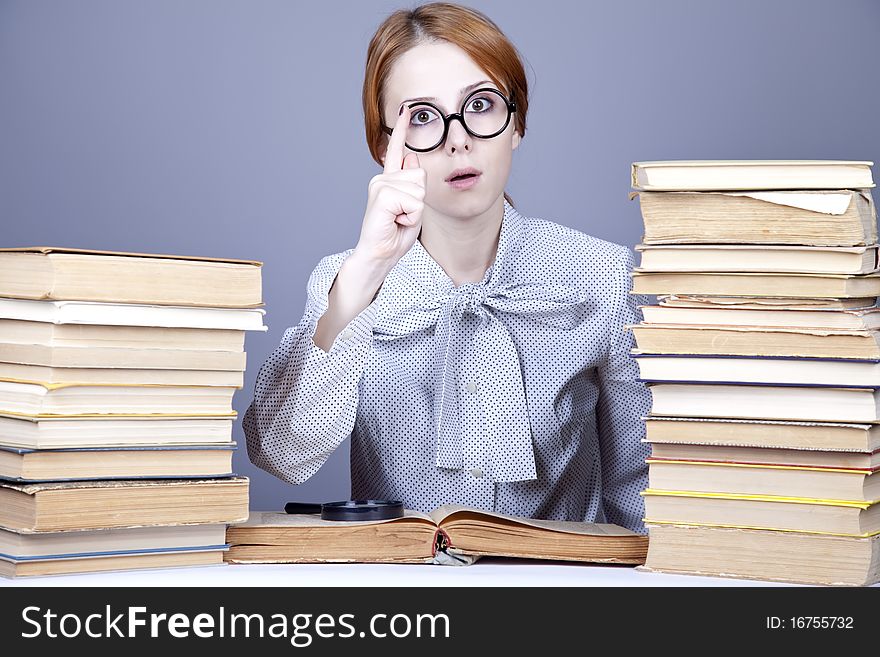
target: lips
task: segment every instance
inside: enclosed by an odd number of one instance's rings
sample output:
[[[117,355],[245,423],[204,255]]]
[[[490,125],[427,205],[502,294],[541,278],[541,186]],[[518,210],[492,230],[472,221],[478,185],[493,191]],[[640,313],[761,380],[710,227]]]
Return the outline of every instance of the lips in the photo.
[[[455,169],[445,180],[447,182],[462,181],[470,179],[475,177],[481,175],[481,171],[471,167]]]

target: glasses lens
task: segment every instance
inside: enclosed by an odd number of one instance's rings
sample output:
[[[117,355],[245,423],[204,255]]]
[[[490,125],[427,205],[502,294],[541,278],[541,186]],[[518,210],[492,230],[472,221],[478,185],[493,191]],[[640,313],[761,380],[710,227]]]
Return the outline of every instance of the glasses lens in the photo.
[[[413,149],[428,149],[438,145],[442,138],[444,130],[444,122],[437,109],[429,105],[416,105],[410,108],[410,120],[406,134],[406,144]]]
[[[465,122],[470,131],[480,137],[488,137],[497,134],[505,127],[509,114],[507,103],[501,94],[490,90],[482,90],[467,99],[463,114]]]

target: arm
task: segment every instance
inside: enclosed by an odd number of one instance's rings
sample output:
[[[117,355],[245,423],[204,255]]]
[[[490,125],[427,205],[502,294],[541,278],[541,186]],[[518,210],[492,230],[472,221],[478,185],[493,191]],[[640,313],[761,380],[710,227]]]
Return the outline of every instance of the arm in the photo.
[[[281,343],[263,365],[258,375],[253,400],[242,421],[249,456],[255,465],[289,482],[300,484],[316,472],[353,429],[358,403],[358,385],[372,347],[372,329],[376,319],[376,298],[386,276],[413,245],[420,232],[426,176],[415,153],[404,154],[409,111],[403,104],[383,157],[384,172],[371,178],[361,234],[356,248],[321,260],[309,279],[306,309],[300,324],[285,331]]]
[[[313,336],[313,343],[325,351],[330,351],[335,339],[349,323],[375,300],[388,272],[387,266],[359,255],[356,248],[342,263],[331,286],[328,298],[329,305],[318,321]]]
[[[620,247],[626,252],[622,255],[619,283],[615,292],[618,300],[616,314],[611,326],[612,338],[607,357],[598,369],[600,393],[597,405],[597,418],[601,459],[603,504],[607,521],[641,533],[646,532],[643,522],[644,510],[643,498],[639,494],[648,484],[648,467],[644,460],[650,455],[650,444],[640,442],[645,436],[645,426],[641,417],[648,414],[651,408],[651,392],[645,384],[637,381],[639,374],[637,362],[629,354],[634,345],[634,336],[631,330],[623,328],[625,324],[635,324],[642,321],[642,314],[638,306],[649,302],[645,295],[631,295],[632,282],[630,273],[634,265],[634,256],[630,248]]]
[[[279,345],[262,365],[256,380],[254,398],[242,420],[249,457],[255,465],[290,483],[301,484],[314,474],[351,432],[355,421],[358,399],[358,384],[372,346],[372,328],[376,318],[377,304],[373,301],[360,310],[349,310],[353,317],[325,334],[329,348],[326,352],[313,341],[318,322],[328,310],[330,289],[351,251],[322,258],[308,281],[306,309],[299,324],[286,330]]]

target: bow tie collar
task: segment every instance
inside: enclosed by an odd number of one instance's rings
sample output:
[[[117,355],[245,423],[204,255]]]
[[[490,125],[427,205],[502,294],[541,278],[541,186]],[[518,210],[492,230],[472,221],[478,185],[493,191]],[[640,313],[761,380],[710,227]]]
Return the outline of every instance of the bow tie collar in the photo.
[[[480,283],[464,283],[457,287],[418,241],[401,261],[401,273],[407,281],[403,293],[383,298],[382,310],[373,331],[377,340],[394,340],[425,329],[434,328],[435,368],[434,416],[437,443],[436,465],[443,468],[460,469],[464,467],[463,443],[467,429],[461,409],[464,395],[475,395],[482,409],[489,455],[489,475],[494,481],[505,482],[537,479],[537,474],[531,430],[519,356],[511,334],[498,314],[513,313],[563,329],[573,329],[582,316],[571,307],[584,304],[577,291],[566,287],[502,282],[504,272],[519,250],[525,219],[506,202],[496,259]],[[481,364],[475,380],[466,380],[463,363],[470,354]]]

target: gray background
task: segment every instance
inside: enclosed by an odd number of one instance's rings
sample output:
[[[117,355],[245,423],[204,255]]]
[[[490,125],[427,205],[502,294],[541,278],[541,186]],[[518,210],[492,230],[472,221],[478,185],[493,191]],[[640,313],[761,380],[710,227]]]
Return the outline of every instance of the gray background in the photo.
[[[379,171],[364,142],[360,96],[366,47],[375,27],[393,10],[410,4],[387,0],[318,2],[188,0],[44,2],[0,0],[0,218],[4,246],[47,245],[227,257],[262,260],[268,334],[248,333],[246,385],[234,402],[241,415],[249,403],[257,371],[284,331],[302,317],[307,276],[321,257],[355,245],[363,215],[368,179]],[[527,134],[515,157],[508,189],[522,213],[555,221],[631,247],[642,237],[638,203],[628,201],[630,162],[657,159],[872,159],[880,157],[876,44],[880,34],[880,3],[873,0],[683,1],[631,0],[620,2],[486,0],[469,2],[496,21],[524,55],[532,91]],[[250,465],[237,422],[235,470],[252,478],[251,508],[280,508],[285,501],[345,499],[349,496],[347,441],[311,480],[295,488]]]

